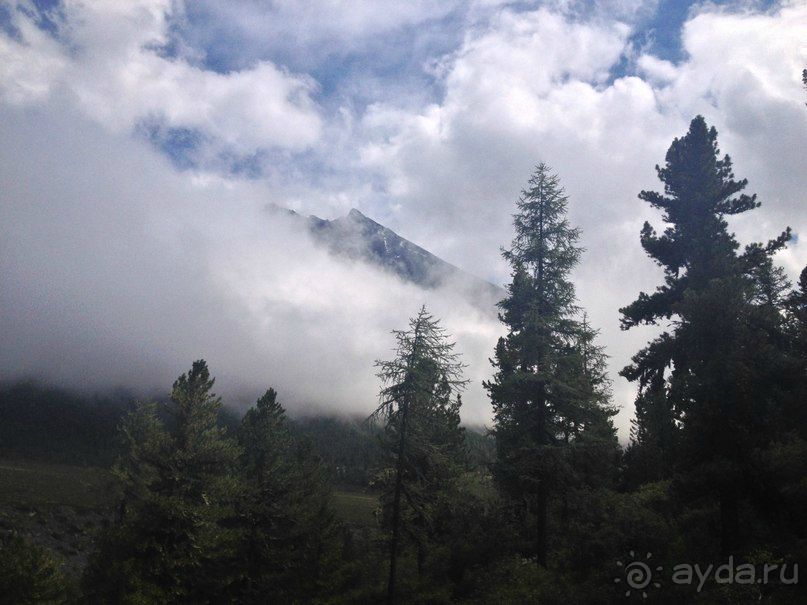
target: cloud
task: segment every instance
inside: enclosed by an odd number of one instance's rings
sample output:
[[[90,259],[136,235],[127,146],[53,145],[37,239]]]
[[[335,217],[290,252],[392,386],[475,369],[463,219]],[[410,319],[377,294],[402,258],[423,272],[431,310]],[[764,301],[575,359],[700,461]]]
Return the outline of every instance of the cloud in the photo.
[[[617,312],[641,290],[650,291],[661,281],[659,271],[643,254],[637,238],[643,220],[660,223],[660,217],[635,198],[640,189],[659,189],[652,166],[661,162],[672,139],[685,133],[689,120],[700,112],[719,129],[722,148],[733,156],[737,175],[750,178],[749,190],[759,192],[764,208],[731,222],[744,242],[771,238],[790,223],[798,233],[807,228],[803,197],[807,184],[802,158],[807,132],[807,117],[799,74],[807,62],[803,42],[807,27],[807,7],[794,3],[764,14],[702,8],[687,22],[682,33],[685,60],[676,64],[643,53],[625,76],[613,78],[614,68],[634,56],[629,27],[615,20],[581,20],[545,9],[528,12],[503,11],[486,26],[470,32],[461,47],[441,61],[445,98],[414,113],[384,102],[374,105],[362,119],[367,141],[362,148],[362,162],[384,175],[389,222],[417,241],[429,241],[432,250],[460,266],[469,266],[494,279],[507,280],[506,268],[497,258],[496,249],[511,238],[510,216],[519,190],[538,161],[547,161],[559,174],[570,195],[570,219],[582,228],[586,254],[575,276],[581,301],[588,309],[610,353],[617,402],[625,406],[619,420],[623,439],[627,432],[633,388],[615,374],[653,333],[651,329],[620,333]],[[798,244],[780,258],[793,276],[807,261],[807,252]]]
[[[29,18],[19,18],[19,13],[13,13],[17,17],[10,24],[15,35],[0,35],[0,95],[6,103],[21,104],[46,97],[50,92],[52,82],[65,68],[67,61],[61,53],[58,42],[41,29]]]
[[[360,0],[339,1],[331,0],[319,0],[311,2],[284,1],[268,3],[257,3],[241,0],[226,3],[203,1],[192,10],[202,13],[209,22],[223,23],[225,27],[235,29],[250,42],[265,46],[293,44],[306,47],[327,42],[341,44],[342,52],[357,48],[371,36],[382,34],[444,17],[463,3],[458,1],[422,0],[400,3],[373,3]]]
[[[471,36],[457,52],[444,60],[445,99],[416,114],[382,104],[374,105],[363,119],[368,141],[362,149],[362,161],[386,177],[387,190],[392,202],[391,219],[402,228],[408,228],[415,238],[428,241],[452,261],[485,268],[503,278],[502,268],[495,259],[497,247],[510,240],[512,211],[515,199],[534,165],[542,159],[563,169],[564,181],[587,182],[594,166],[616,159],[601,152],[619,130],[625,140],[625,128],[634,129],[628,136],[642,136],[649,126],[631,119],[632,114],[654,104],[653,88],[635,77],[607,86],[610,68],[618,62],[627,45],[628,29],[622,24],[597,25],[573,21],[543,9],[529,13],[503,12],[489,28]],[[629,153],[637,160],[647,148],[637,148]],[[450,240],[445,237],[444,224],[452,224]],[[475,251],[467,244],[471,238],[476,242]]]
[[[80,2],[72,0],[65,3],[60,12],[58,40],[37,28],[33,21],[34,11],[24,2],[18,2],[12,23],[22,32],[19,40],[6,36],[0,37],[1,91],[6,99],[18,103],[40,100],[57,90],[61,91],[88,116],[115,131],[130,132],[141,122],[157,123],[167,128],[201,131],[211,148],[206,155],[213,157],[223,152],[247,155],[263,149],[304,150],[317,142],[322,130],[322,121],[311,95],[316,88],[315,82],[306,76],[290,74],[268,61],[260,61],[248,69],[223,74],[197,67],[184,56],[167,56],[163,50],[170,42],[170,23],[183,17],[182,5],[168,0],[153,0],[134,2]]]
[[[270,383],[285,392],[287,401],[333,409],[370,410],[378,386],[371,363],[390,352],[392,328],[401,328],[424,301],[456,336],[475,384],[466,401],[466,421],[489,420],[490,409],[480,387],[500,325],[450,291],[424,292],[361,264],[339,263],[263,211],[269,202],[329,218],[354,206],[446,260],[500,284],[510,277],[498,249],[511,240],[514,203],[536,162],[546,161],[558,172],[570,196],[570,219],[583,228],[584,261],[574,275],[580,297],[610,354],[621,435],[627,437],[634,387],[615,375],[654,330],[618,331],[618,308],[660,283],[660,272],[639,248],[638,233],[644,219],[659,225],[660,217],[635,197],[640,190],[659,188],[653,167],[698,112],[719,129],[721,146],[763,201],[763,208],[731,222],[743,242],[770,238],[789,223],[797,233],[807,232],[803,195],[807,182],[801,159],[807,134],[807,111],[799,73],[806,65],[807,7],[794,1],[765,11],[696,5],[680,32],[681,60],[669,61],[635,44],[643,23],[664,18],[654,3],[604,2],[499,3],[411,3],[384,10],[362,3],[187,4],[157,0],[82,3],[70,0],[54,12],[55,31],[37,28],[31,11],[12,11],[14,35],[0,32],[0,211],[4,321],[3,376],[35,373],[83,387],[133,383],[163,388],[197,356],[206,356],[226,393],[247,399]],[[192,169],[178,173],[148,142],[169,148],[188,145]],[[802,242],[779,256],[792,276],[807,263],[807,249]],[[230,65],[213,64],[223,45],[232,53]],[[227,172],[239,164],[252,180]]]
[[[174,171],[142,141],[106,131],[79,113],[44,106],[0,110],[3,128],[0,138],[0,271],[3,277],[0,326],[5,338],[0,358],[0,379],[36,377],[88,391],[122,385],[144,392],[163,391],[195,359],[204,356],[219,379],[218,390],[232,403],[248,403],[270,384],[281,391],[294,412],[307,408],[367,414],[373,407],[379,384],[374,376],[373,360],[390,356],[394,341],[389,330],[403,327],[425,302],[455,336],[476,384],[466,398],[465,420],[482,423],[487,417],[487,405],[481,393],[481,377],[487,370],[487,357],[499,330],[494,318],[447,291],[424,291],[364,264],[339,262],[313,244],[296,224],[265,210],[273,192],[258,183],[189,178]]]

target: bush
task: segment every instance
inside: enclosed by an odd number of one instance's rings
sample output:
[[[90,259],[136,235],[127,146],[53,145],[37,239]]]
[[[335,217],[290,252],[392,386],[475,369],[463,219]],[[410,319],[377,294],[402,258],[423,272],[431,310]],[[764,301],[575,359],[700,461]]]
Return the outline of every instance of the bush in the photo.
[[[70,591],[68,584],[61,571],[61,564],[46,550],[29,542],[19,535],[13,533],[0,536],[0,596],[5,602],[17,605],[34,604],[54,604],[67,602]]]

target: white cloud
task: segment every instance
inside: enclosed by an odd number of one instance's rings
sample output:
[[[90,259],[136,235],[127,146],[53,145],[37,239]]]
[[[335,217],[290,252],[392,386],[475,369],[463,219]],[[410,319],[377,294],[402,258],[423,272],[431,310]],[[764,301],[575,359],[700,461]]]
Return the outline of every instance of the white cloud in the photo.
[[[641,73],[651,80],[663,84],[671,81],[675,79],[678,73],[676,67],[672,62],[660,59],[652,55],[644,54],[637,59],[637,66]]]
[[[260,184],[188,179],[172,170],[143,143],[109,133],[76,113],[44,107],[0,110],[3,127],[0,137],[0,269],[3,276],[0,327],[5,339],[0,356],[0,379],[32,376],[91,391],[117,385],[164,392],[176,376],[198,357],[205,357],[219,380],[218,389],[231,402],[254,400],[262,388],[275,385],[295,412],[306,406],[332,411],[371,412],[379,386],[372,367],[375,359],[388,357],[395,342],[389,330],[404,327],[424,302],[455,336],[474,383],[467,398],[463,418],[474,423],[487,420],[488,408],[480,387],[499,328],[495,319],[449,290],[424,291],[365,264],[338,262],[311,242],[297,224],[266,211],[266,203],[277,199],[272,189]]]
[[[60,34],[66,42],[60,44],[37,28],[24,12],[14,11],[14,23],[23,35],[19,41],[0,34],[0,56],[4,65],[0,87],[6,97],[18,103],[40,100],[56,87],[67,91],[66,99],[73,99],[87,115],[115,131],[128,132],[144,120],[164,121],[167,127],[200,130],[215,150],[246,154],[269,148],[303,150],[316,143],[321,133],[322,121],[311,95],[317,86],[311,78],[287,73],[270,62],[261,61],[249,69],[222,74],[194,66],[183,57],[167,58],[157,50],[169,42],[169,21],[182,18],[182,5],[168,0],[143,0],[136,2],[83,2],[68,0],[63,7]]]
[[[408,2],[381,3],[358,0],[319,0],[308,2],[293,0],[257,4],[249,1],[239,0],[223,3],[204,0],[203,5],[213,21],[225,21],[253,42],[271,44],[273,38],[281,38],[285,43],[293,39],[297,44],[305,45],[330,39],[353,48],[371,35],[377,35],[445,16],[462,3],[457,0],[415,0]]]
[[[53,81],[64,69],[66,60],[61,54],[58,43],[37,27],[28,19],[16,19],[15,25],[23,42],[16,40],[10,36],[0,34],[0,95],[7,103],[20,104],[46,97],[49,93]]]
[[[583,228],[584,261],[575,276],[580,296],[611,355],[614,374],[652,334],[652,330],[618,331],[618,308],[660,282],[659,270],[642,253],[637,234],[645,218],[659,225],[660,217],[635,197],[641,189],[659,188],[653,167],[698,112],[719,129],[721,146],[763,201],[763,208],[731,221],[744,242],[776,235],[786,223],[806,233],[804,150],[807,116],[799,73],[806,66],[807,6],[794,2],[766,13],[700,7],[682,30],[684,59],[674,64],[645,52],[632,63],[631,29],[655,3],[613,0],[582,19],[581,2],[558,1],[524,13],[496,1],[472,3],[451,25],[464,27],[458,48],[424,63],[439,95],[405,94],[399,103],[388,90],[362,89],[378,96],[366,111],[350,103],[328,115],[311,100],[318,83],[265,60],[225,74],[203,69],[187,49],[168,59],[154,49],[168,43],[171,24],[185,20],[181,3],[165,2],[69,2],[57,42],[19,14],[14,18],[23,42],[0,33],[1,179],[4,279],[15,286],[0,293],[17,305],[8,330],[15,348],[0,365],[6,372],[42,369],[57,377],[126,382],[147,374],[163,387],[196,356],[205,354],[225,384],[251,392],[269,382],[301,402],[366,411],[377,388],[371,364],[391,347],[388,329],[402,327],[424,298],[457,336],[475,382],[465,418],[480,421],[490,412],[480,386],[499,326],[469,306],[439,292],[428,295],[360,265],[339,265],[268,221],[260,209],[268,201],[324,215],[356,205],[417,243],[478,275],[503,282],[509,277],[497,250],[510,239],[513,205],[535,162],[546,161],[557,170],[571,197],[571,220]],[[381,10],[378,5],[324,2],[313,6],[286,2],[258,9],[251,3],[209,5],[252,45],[264,34],[284,53],[318,52],[312,63],[324,65],[331,53],[373,49],[405,27],[434,27],[456,6],[430,2],[401,4]],[[215,153],[229,147],[245,154],[262,147],[285,150],[262,181],[249,183],[211,173],[177,174],[128,134],[137,122],[157,115],[171,126],[202,130]],[[623,439],[632,413],[633,386],[614,378]],[[801,243],[779,257],[792,276],[807,262],[807,247]],[[613,78],[612,69],[627,57],[629,75]],[[395,56],[424,49],[393,49]]]
[[[615,130],[626,124],[638,132],[645,130],[630,117],[633,112],[654,103],[652,88],[635,78],[601,90],[610,67],[617,62],[626,45],[627,29],[621,23],[602,26],[574,22],[543,9],[528,14],[504,11],[488,29],[471,35],[459,51],[444,61],[445,99],[415,115],[382,104],[372,107],[363,121],[369,140],[361,152],[365,164],[387,176],[388,189],[396,208],[393,220],[420,240],[438,242],[438,252],[463,265],[483,268],[487,274],[496,269],[495,250],[509,239],[512,205],[532,166],[542,159],[557,165],[565,155],[577,161],[599,162],[590,153],[608,143]],[[455,233],[455,238],[439,241],[446,232]],[[586,180],[584,174],[573,176],[564,171],[566,177]]]
[[[661,281],[657,270],[639,248],[638,231],[645,218],[660,223],[660,218],[635,197],[642,188],[660,188],[653,171],[673,137],[684,135],[689,120],[700,112],[719,129],[722,148],[733,156],[737,175],[750,178],[749,191],[759,191],[764,207],[731,223],[745,242],[777,235],[788,222],[800,233],[807,229],[803,197],[807,184],[803,164],[807,119],[799,74],[807,62],[805,51],[807,7],[795,3],[771,14],[735,13],[704,9],[687,23],[682,37],[687,58],[678,66],[647,54],[637,60],[640,75],[608,80],[609,72],[624,55],[631,56],[627,28],[618,22],[599,19],[582,22],[544,9],[528,13],[503,12],[487,26],[470,32],[461,49],[442,60],[445,99],[414,114],[383,103],[372,107],[364,121],[368,139],[361,154],[365,163],[386,176],[391,221],[416,240],[431,242],[432,249],[455,263],[504,280],[506,268],[496,259],[498,246],[510,240],[510,216],[519,190],[537,161],[548,161],[559,173],[571,196],[570,218],[584,229],[583,244],[588,250],[576,275],[579,293],[611,354],[617,400],[625,407],[620,419],[623,438],[627,434],[633,388],[615,374],[653,331],[619,332],[617,310],[642,290],[650,290]],[[803,244],[782,255],[791,274],[807,261]]]

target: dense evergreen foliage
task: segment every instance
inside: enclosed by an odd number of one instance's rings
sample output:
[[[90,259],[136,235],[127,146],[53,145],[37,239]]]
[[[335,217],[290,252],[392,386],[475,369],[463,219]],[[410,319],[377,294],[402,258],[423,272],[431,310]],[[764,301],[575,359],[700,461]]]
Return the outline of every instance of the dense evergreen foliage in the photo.
[[[803,289],[792,290],[772,258],[790,239],[789,229],[766,244],[754,243],[741,250],[725,218],[757,208],[756,196],[743,194],[747,181],[734,179],[730,157],[718,155],[717,132],[699,116],[692,121],[688,133],[670,146],[664,167],[656,167],[665,193],[643,191],[639,197],[661,211],[667,227],[660,236],[647,222],[641,232],[642,247],[664,269],[665,281],[652,295],[643,293],[622,311],[624,329],[641,324],[662,324],[666,329],[635,356],[621,374],[639,384],[633,442],[626,455],[626,478],[630,485],[669,479],[669,492],[676,502],[676,515],[687,520],[678,530],[687,555],[708,559],[731,555],[749,563],[762,553],[777,560],[796,560],[804,555],[804,524],[792,512],[806,503],[803,490],[794,486],[805,477],[804,437],[804,373],[801,304]],[[758,591],[749,588],[744,594],[750,599]]]
[[[101,537],[100,547],[88,566],[84,581],[85,592],[93,602],[180,602],[211,603],[228,602],[265,603],[267,599],[286,603],[311,602],[337,588],[330,583],[339,567],[339,538],[322,465],[305,444],[292,442],[282,407],[270,388],[245,415],[238,434],[234,436],[217,422],[221,400],[210,392],[214,384],[204,361],[199,360],[174,383],[170,404],[164,408],[169,422],[162,422],[153,403],[140,404],[123,422],[124,454],[115,468],[123,492],[114,523]]]
[[[0,598],[3,602],[21,605],[59,604],[67,602],[72,595],[68,592],[68,585],[62,573],[57,559],[41,547],[35,545],[16,533],[0,535]]]
[[[640,461],[645,447],[650,458],[641,464],[657,473],[655,478],[674,476],[676,491],[683,498],[716,503],[721,554],[743,553],[747,537],[741,522],[741,508],[765,482],[765,471],[756,467],[753,459],[769,446],[771,440],[786,433],[795,418],[785,418],[783,405],[788,397],[781,387],[794,362],[784,345],[784,296],[787,285],[781,270],[772,265],[772,257],[790,238],[789,230],[767,244],[752,244],[739,254],[737,240],[728,231],[725,217],[746,212],[758,206],[757,198],[742,193],[747,181],[735,181],[729,156],[719,157],[715,128],[709,129],[701,116],[693,120],[687,135],[674,141],[667,154],[665,167],[656,169],[665,187],[664,194],[644,191],[639,197],[662,211],[667,227],[661,236],[646,222],[641,235],[642,247],[665,270],[665,283],[650,295],[643,293],[632,304],[622,310],[624,329],[643,323],[665,322],[669,328],[640,352],[622,374],[640,384],[635,433],[634,461]]]
[[[384,455],[378,437],[382,429],[374,425],[368,425],[365,418],[354,418],[334,416],[307,416],[288,422],[289,429],[295,439],[307,441],[328,471],[330,477],[336,487],[352,490],[365,490],[374,477]]]
[[[614,480],[618,456],[615,430],[609,419],[616,412],[610,405],[604,353],[594,343],[595,333],[579,314],[570,273],[579,261],[578,230],[570,226],[566,217],[567,199],[557,177],[545,164],[539,164],[521,196],[514,219],[515,237],[510,248],[503,253],[513,270],[507,297],[500,304],[500,317],[509,331],[496,345],[494,365],[497,371],[492,381],[486,383],[494,409],[497,460],[493,468],[496,481],[515,506],[523,509],[525,528],[533,527],[533,547],[526,550],[542,566],[547,566],[550,537],[550,507],[560,501],[565,508],[569,490],[592,481],[606,484]],[[585,466],[600,462],[596,469]]]
[[[545,164],[538,165],[516,206],[512,244],[503,253],[513,278],[499,304],[504,335],[493,350],[493,375],[485,384],[493,406],[493,426],[489,431],[461,427],[463,367],[447,333],[423,307],[406,329],[393,332],[398,348],[394,357],[376,364],[381,383],[379,405],[369,421],[319,416],[289,419],[273,388],[242,416],[223,407],[205,361],[197,361],[177,379],[166,401],[131,404],[128,397],[92,399],[33,384],[0,387],[0,454],[8,461],[0,475],[17,479],[37,467],[31,459],[111,468],[114,506],[99,503],[94,534],[78,523],[80,515],[59,502],[49,513],[49,492],[29,509],[24,501],[0,500],[0,603],[781,603],[807,602],[794,565],[807,561],[807,267],[792,285],[774,258],[791,239],[789,229],[767,242],[741,246],[729,229],[729,217],[751,211],[760,204],[744,191],[748,183],[734,177],[729,156],[720,156],[715,129],[698,116],[656,169],[664,192],[641,191],[639,198],[660,212],[665,226],[659,233],[647,222],[638,237],[648,256],[663,270],[665,281],[621,310],[623,329],[656,325],[656,334],[621,373],[639,387],[630,445],[622,452],[614,433],[611,389],[596,332],[577,303],[572,278],[582,254],[578,230],[568,223],[568,201],[558,177]],[[63,548],[63,529],[95,536],[91,550]],[[706,574],[689,582],[673,579],[681,564],[699,565]],[[88,480],[110,470],[72,467]],[[731,567],[732,580],[721,580],[717,570]],[[753,574],[778,565],[771,578]],[[636,565],[647,566],[640,582]]]
[[[239,585],[234,591],[237,601],[248,603],[265,603],[268,598],[285,603],[310,602],[335,590],[334,578],[339,566],[339,553],[337,529],[323,467],[312,454],[308,444],[292,442],[284,410],[277,400],[276,392],[270,388],[245,415],[239,436],[242,449],[243,496],[238,504],[240,526],[243,533],[237,557],[241,573]]]
[[[102,539],[102,546],[88,570],[86,586],[93,599],[102,602],[160,602],[181,601],[208,602],[223,598],[236,576],[235,556],[238,543],[235,504],[242,489],[236,467],[241,448],[216,422],[221,401],[211,393],[213,382],[204,361],[196,361],[189,372],[180,376],[174,384],[170,402],[166,408],[171,424],[170,430],[158,417],[155,404],[143,403],[123,421],[124,454],[114,470],[120,479],[122,494],[115,523]]]

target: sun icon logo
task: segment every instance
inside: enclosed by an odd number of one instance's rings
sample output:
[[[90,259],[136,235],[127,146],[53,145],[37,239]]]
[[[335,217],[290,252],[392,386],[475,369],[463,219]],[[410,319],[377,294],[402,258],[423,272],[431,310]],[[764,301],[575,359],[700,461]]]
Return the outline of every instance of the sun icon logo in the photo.
[[[661,588],[660,582],[653,582],[653,571],[661,571],[664,567],[658,566],[652,571],[649,562],[652,558],[652,554],[648,552],[644,561],[636,560],[636,556],[634,551],[630,551],[630,556],[632,560],[626,564],[621,561],[617,561],[617,566],[621,568],[624,577],[615,577],[614,583],[620,583],[624,580],[628,589],[625,593],[625,597],[631,597],[632,591],[641,592],[643,598],[647,599],[648,595],[646,589],[650,586]]]

